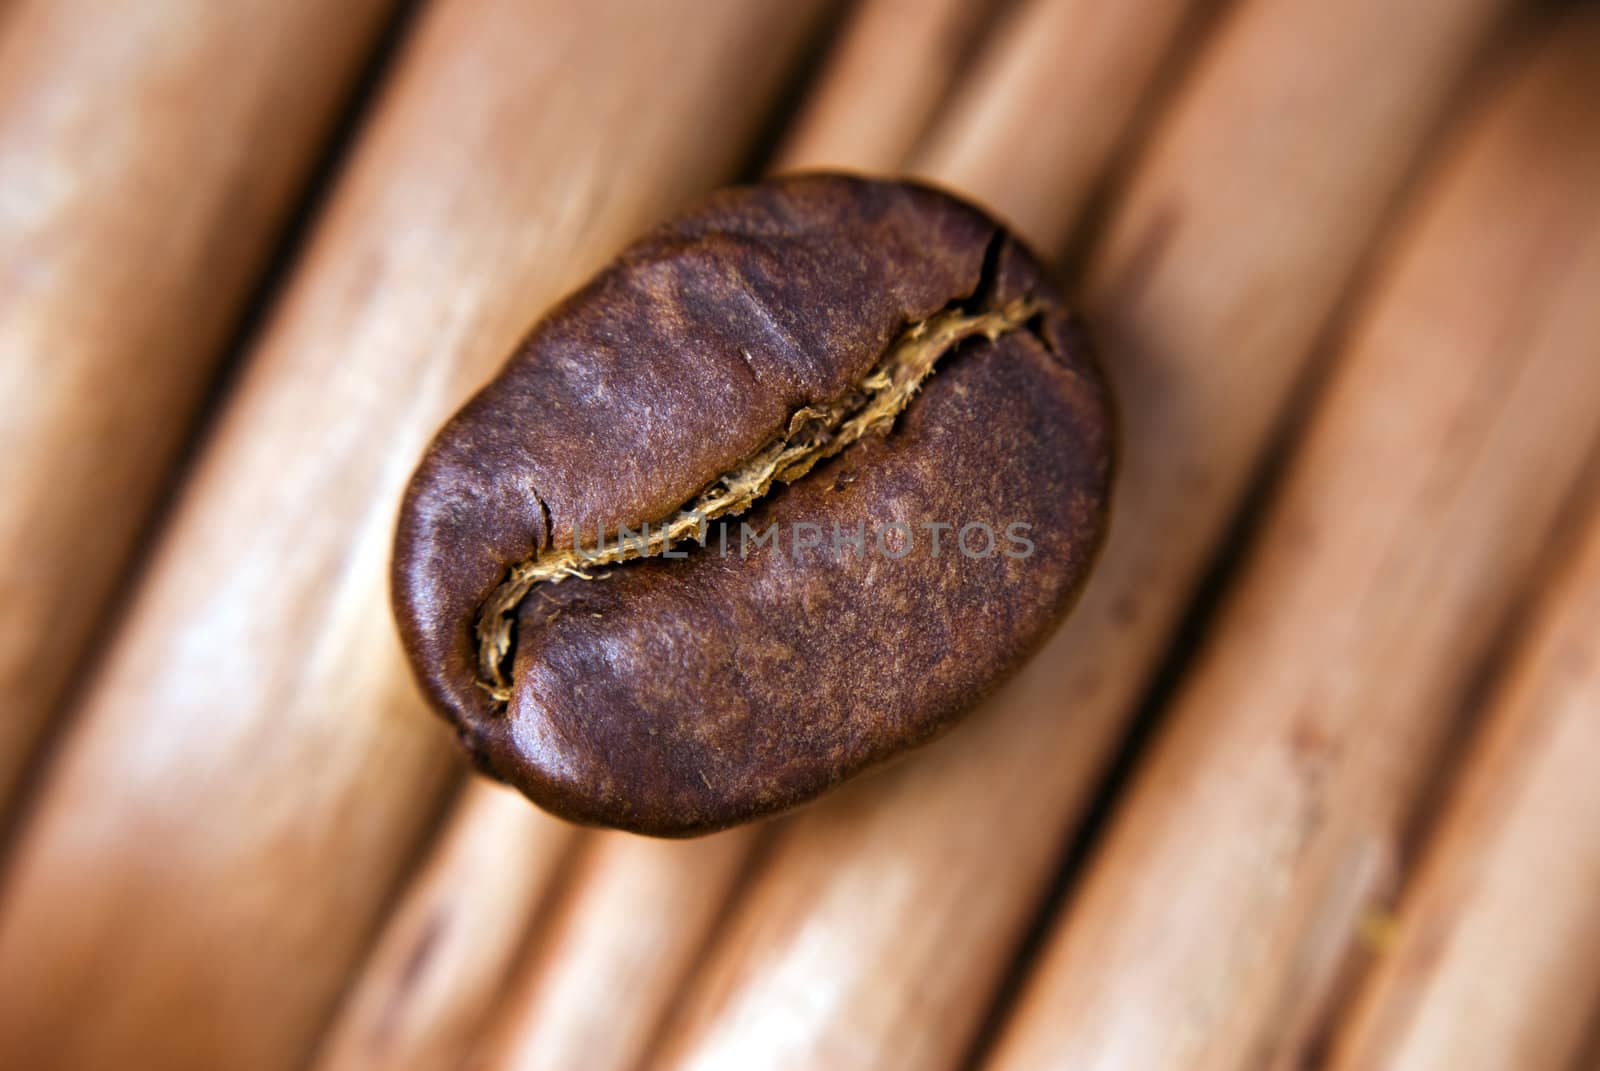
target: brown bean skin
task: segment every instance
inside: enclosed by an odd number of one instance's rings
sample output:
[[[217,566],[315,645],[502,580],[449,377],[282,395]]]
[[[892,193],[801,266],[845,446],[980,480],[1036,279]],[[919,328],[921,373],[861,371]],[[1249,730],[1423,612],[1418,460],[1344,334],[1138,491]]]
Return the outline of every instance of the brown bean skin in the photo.
[[[423,687],[481,767],[566,819],[659,835],[700,834],[791,807],[945,729],[1044,639],[1080,589],[1105,531],[1114,451],[1110,395],[1077,323],[1034,255],[976,208],[924,185],[810,174],[724,191],[633,245],[538,324],[499,374],[446,425],[425,454],[403,502],[394,557],[394,604],[402,638]],[[700,532],[706,541],[518,588],[516,569],[549,569],[574,547],[660,522],[727,489],[781,448],[804,460]],[[778,531],[776,544],[754,546],[746,531]],[[897,389],[903,410],[877,413]]]

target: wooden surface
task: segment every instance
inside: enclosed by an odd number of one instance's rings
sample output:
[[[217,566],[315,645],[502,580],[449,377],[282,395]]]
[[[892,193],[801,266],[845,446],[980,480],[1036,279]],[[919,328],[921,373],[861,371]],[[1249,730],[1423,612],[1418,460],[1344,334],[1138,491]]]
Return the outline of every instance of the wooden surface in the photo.
[[[115,586],[154,507],[233,329],[364,61],[393,5],[387,0],[357,0],[330,8],[312,0],[243,0],[227,4],[166,0],[109,6],[81,0],[14,0],[0,9],[0,399],[0,592],[7,609],[0,621],[0,811],[5,808],[34,749],[103,631]]]
[[[1191,0],[695,4],[423,0],[393,49],[378,49],[393,6],[157,2],[99,9],[16,0],[0,7],[0,582],[11,606],[0,634],[0,798],[16,801],[0,861],[0,1068],[364,1068],[1587,1068],[1600,1054],[1600,862],[1594,833],[1600,540],[1600,24],[1591,7],[1488,0]],[[1026,669],[946,739],[789,817],[693,843],[577,831],[472,778],[414,690],[388,621],[385,570],[397,496],[424,441],[547,306],[652,221],[739,174],[817,166],[916,173],[984,201],[1070,270],[1121,397],[1124,449],[1112,539],[1078,612]],[[199,409],[294,214],[310,221],[226,390]],[[176,459],[194,426],[207,427],[191,466]],[[351,95],[369,61],[374,91]]]
[[[1242,1056],[1265,1066],[1288,1066],[1310,1044],[1365,919],[1390,897],[1408,825],[1453,722],[1519,593],[1526,590],[1582,463],[1599,441],[1600,364],[1591,347],[1600,330],[1600,215],[1592,195],[1600,179],[1600,155],[1570,147],[1600,116],[1598,83],[1585,68],[1600,42],[1571,34],[1507,87],[1494,87],[1488,111],[1405,212],[1405,232],[1356,323],[1281,492],[1165,725],[1041,963],[996,1058],[996,1067],[1233,1066]]]
[[[1385,921],[1381,961],[1363,985],[1354,1012],[1340,1025],[1334,1068],[1565,1070],[1595,1065],[1582,1062],[1591,1017],[1600,1000],[1600,916],[1593,901],[1600,884],[1600,781],[1594,759],[1600,752],[1600,662],[1595,645],[1600,632],[1600,518],[1590,511],[1576,562],[1557,570],[1527,638],[1520,642],[1509,684],[1495,700],[1482,741],[1474,748],[1395,918]]]

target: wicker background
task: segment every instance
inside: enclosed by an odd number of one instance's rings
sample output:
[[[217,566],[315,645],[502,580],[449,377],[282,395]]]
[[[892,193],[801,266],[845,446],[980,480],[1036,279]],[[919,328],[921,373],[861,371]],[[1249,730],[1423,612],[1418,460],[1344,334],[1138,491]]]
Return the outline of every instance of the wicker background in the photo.
[[[25,1069],[1079,1069],[1386,1068],[1563,1071],[1600,1067],[1600,203],[1600,13],[1591,5],[1478,0],[596,0],[139,0],[0,0],[0,1068]],[[638,232],[716,185],[774,170],[821,166],[919,174],[983,201],[1059,262],[1096,330],[1123,405],[1124,455],[1111,543],[1079,610],[1027,670],[942,741],[792,816],[698,841],[671,843],[573,830],[473,778],[413,687],[387,613],[386,562],[399,493],[424,442],[539,314]]]

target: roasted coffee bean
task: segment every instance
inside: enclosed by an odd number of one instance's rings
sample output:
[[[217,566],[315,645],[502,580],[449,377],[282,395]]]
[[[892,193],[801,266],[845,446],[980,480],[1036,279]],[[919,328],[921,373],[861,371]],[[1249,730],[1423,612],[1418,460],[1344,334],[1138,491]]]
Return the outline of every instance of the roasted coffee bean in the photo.
[[[494,379],[445,426],[425,454],[404,498],[394,557],[394,602],[402,638],[424,688],[481,768],[567,819],[665,836],[703,833],[791,807],[945,729],[1043,640],[1080,589],[1106,527],[1114,428],[1108,389],[1060,292],[1028,249],[975,207],[922,185],[813,174],[727,190],[637,242],[539,323]]]

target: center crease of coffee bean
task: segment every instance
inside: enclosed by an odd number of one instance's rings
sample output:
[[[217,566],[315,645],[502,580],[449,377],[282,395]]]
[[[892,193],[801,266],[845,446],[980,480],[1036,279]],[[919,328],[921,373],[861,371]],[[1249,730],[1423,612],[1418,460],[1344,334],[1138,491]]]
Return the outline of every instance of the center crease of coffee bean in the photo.
[[[793,483],[819,463],[874,432],[886,434],[944,356],[967,339],[983,336],[992,342],[1005,333],[1025,328],[1042,307],[1037,301],[1023,297],[998,310],[972,311],[960,306],[951,306],[906,327],[886,350],[884,356],[853,388],[831,403],[803,407],[791,414],[784,432],[715,480],[670,516],[647,524],[640,538],[619,539],[610,547],[553,549],[516,563],[484,602],[476,622],[480,686],[500,708],[509,703],[512,692],[506,675],[513,648],[515,617],[520,604],[537,585],[571,579],[593,580],[593,568],[658,555],[687,540],[700,538],[708,521],[742,514],[780,483]]]

